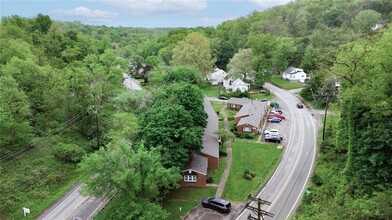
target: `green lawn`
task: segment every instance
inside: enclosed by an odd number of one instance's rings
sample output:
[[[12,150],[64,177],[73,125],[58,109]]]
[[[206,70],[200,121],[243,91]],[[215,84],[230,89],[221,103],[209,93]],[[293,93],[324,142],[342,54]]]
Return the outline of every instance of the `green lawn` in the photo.
[[[205,95],[209,97],[217,97],[219,96],[218,92],[219,94],[219,89],[217,85],[212,85],[209,83],[204,83],[201,87],[202,90],[204,95]],[[223,89],[222,87],[221,89]]]
[[[208,176],[212,177],[212,183],[215,184],[219,184],[223,173],[226,166],[226,158],[220,158],[219,161],[219,167],[215,169],[208,169]]]
[[[270,77],[270,82],[284,89],[288,90],[302,88],[304,85],[298,82],[292,82],[282,79],[283,78],[279,75],[274,75]]]
[[[222,107],[226,105],[226,103],[221,101],[210,101],[211,104],[215,112],[221,112],[219,111],[223,108]]]
[[[274,97],[273,93],[268,94],[270,95],[260,94],[250,94],[250,98],[254,100],[266,99],[270,99]]]
[[[202,198],[210,196],[215,196],[216,191],[218,187],[182,187],[172,192],[163,203],[163,208],[167,211],[171,213],[168,219],[173,220],[179,220],[201,202]],[[181,211],[179,210],[181,206]]]
[[[242,142],[237,140],[232,143],[232,162],[230,171],[223,196],[225,199],[237,201],[241,201],[245,199],[249,193],[253,194],[264,184],[274,171],[279,163],[282,150],[277,149],[275,144],[262,144],[246,142]],[[251,180],[247,180],[242,177],[246,168],[256,173],[256,177]]]
[[[233,120],[235,115],[239,112],[236,110],[229,109],[225,109],[228,120]]]

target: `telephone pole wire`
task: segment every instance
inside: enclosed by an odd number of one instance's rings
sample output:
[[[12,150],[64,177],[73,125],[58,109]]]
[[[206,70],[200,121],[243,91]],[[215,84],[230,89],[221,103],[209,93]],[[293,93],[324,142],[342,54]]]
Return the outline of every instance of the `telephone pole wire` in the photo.
[[[271,205],[271,202],[265,200],[259,199],[261,198],[252,197],[250,193],[248,196],[248,199],[254,202],[257,202],[257,208],[252,206],[250,206],[251,201],[247,203],[245,208],[251,211],[257,215],[257,218],[253,217],[250,213],[247,219],[250,220],[264,220],[264,216],[274,217],[274,214],[261,209],[261,206],[264,205]]]

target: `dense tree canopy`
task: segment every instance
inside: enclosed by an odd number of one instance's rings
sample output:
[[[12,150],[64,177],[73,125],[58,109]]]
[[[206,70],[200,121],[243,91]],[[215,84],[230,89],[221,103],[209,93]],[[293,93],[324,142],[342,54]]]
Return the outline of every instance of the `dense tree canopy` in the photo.
[[[202,34],[195,32],[189,34],[184,40],[177,43],[173,50],[173,54],[172,65],[177,66],[189,66],[194,68],[198,70],[200,74],[200,78],[204,79],[206,74],[213,68],[215,60],[212,56],[211,48],[210,44],[209,39]]]

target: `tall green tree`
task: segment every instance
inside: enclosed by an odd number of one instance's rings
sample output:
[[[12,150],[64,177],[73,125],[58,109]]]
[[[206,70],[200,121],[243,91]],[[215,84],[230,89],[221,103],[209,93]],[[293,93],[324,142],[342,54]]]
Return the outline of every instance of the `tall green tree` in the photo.
[[[154,148],[156,147],[160,150],[162,162],[166,167],[183,167],[188,160],[188,154],[190,150],[200,150],[202,145],[201,135],[203,130],[199,127],[196,127],[193,123],[193,119],[189,112],[188,113],[182,105],[168,102],[164,100],[160,100],[148,111],[145,113],[141,123],[142,130],[141,131],[141,136],[147,148]]]
[[[0,148],[3,153],[8,153],[15,150],[23,146],[29,142],[33,136],[32,128],[30,125],[29,119],[31,115],[30,105],[27,97],[24,92],[20,90],[18,84],[15,79],[10,76],[0,76],[0,106],[1,128]]]
[[[187,66],[195,68],[200,72],[200,78],[205,78],[206,74],[213,68],[215,60],[212,56],[211,48],[210,44],[209,39],[202,34],[195,32],[189,34],[184,40],[177,43],[173,50],[173,56],[171,64],[177,66]]]
[[[160,214],[167,214],[158,206],[158,202],[172,189],[178,187],[178,180],[180,179],[179,170],[174,168],[164,168],[161,163],[159,153],[155,150],[147,150],[143,145],[137,146],[133,146],[120,142],[115,142],[106,148],[102,148],[85,158],[79,165],[78,170],[81,175],[81,181],[83,184],[83,192],[89,195],[94,195],[100,197],[109,197],[115,194],[117,198],[123,203],[118,211],[112,213],[111,218],[119,218],[142,219]],[[153,207],[152,211],[141,212],[141,206],[137,203]],[[128,208],[125,213],[123,208]]]
[[[202,128],[206,127],[207,123],[207,115],[204,110],[203,104],[204,96],[200,88],[194,85],[189,84],[185,83],[178,84],[173,84],[166,89],[166,92],[169,96],[168,101],[176,103],[182,105],[186,111],[190,113],[194,125]]]
[[[252,62],[252,49],[247,48],[249,49],[240,49],[230,60],[230,61],[228,65],[228,73],[233,76],[241,78],[243,80],[249,80],[254,79],[255,75],[255,70],[253,69]]]

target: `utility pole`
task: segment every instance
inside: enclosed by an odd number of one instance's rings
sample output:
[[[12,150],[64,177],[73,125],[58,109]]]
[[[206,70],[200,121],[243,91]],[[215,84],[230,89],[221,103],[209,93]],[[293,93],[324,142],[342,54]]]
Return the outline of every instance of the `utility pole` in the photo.
[[[99,122],[98,111],[101,106],[98,106],[94,105],[89,107],[92,108],[95,112],[96,118],[95,116],[96,126],[96,133],[97,142],[97,146],[98,150],[100,146],[99,129]]]
[[[257,202],[258,207],[257,208],[249,205],[252,202],[248,202],[246,205],[246,209],[250,210],[251,211],[257,215],[257,218],[253,217],[250,213],[247,219],[250,220],[264,220],[264,216],[274,217],[274,214],[261,209],[261,206],[264,205],[271,205],[271,202],[264,200],[263,200],[260,198],[252,197],[250,193],[248,196],[248,199],[254,202]]]
[[[333,92],[332,95],[331,93],[329,97],[328,95],[330,94],[325,94],[327,95],[327,99],[326,104],[324,116],[323,128],[322,139],[324,142],[325,138],[325,134],[326,122],[326,118],[329,105],[330,102],[332,98],[335,94]]]

